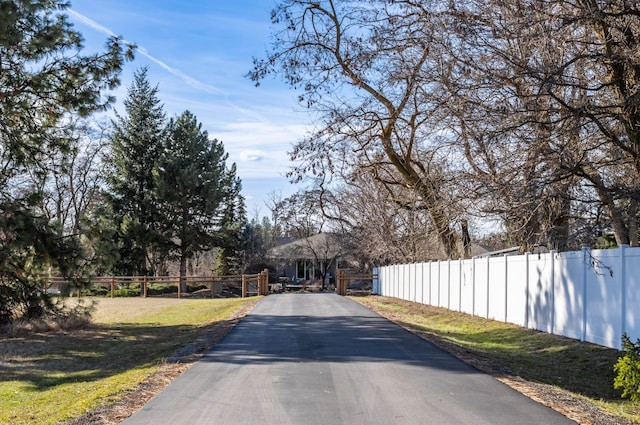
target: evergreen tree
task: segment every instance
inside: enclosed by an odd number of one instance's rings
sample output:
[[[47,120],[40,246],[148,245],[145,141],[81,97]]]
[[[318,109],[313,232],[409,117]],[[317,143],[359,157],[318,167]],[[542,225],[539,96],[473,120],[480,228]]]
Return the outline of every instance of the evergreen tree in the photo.
[[[246,214],[246,209],[243,196],[241,194],[241,182],[236,176],[236,165],[233,163],[227,178],[229,190],[227,197],[227,201],[221,219],[220,232],[219,230],[216,244],[220,249],[218,253],[217,261],[216,274],[223,275],[238,273],[242,271],[241,263],[243,259],[241,257],[242,252],[245,248],[244,231],[247,225]]]
[[[82,54],[82,35],[74,30],[63,10],[69,6],[66,1],[44,0],[0,0],[0,266],[0,325],[18,318],[41,317],[56,310],[54,306],[41,291],[43,271],[52,268],[66,274],[72,273],[77,253],[77,244],[74,238],[61,238],[57,230],[51,226],[36,207],[42,198],[42,187],[34,184],[25,185],[25,181],[43,180],[47,174],[54,171],[48,158],[69,150],[67,126],[69,116],[77,115],[85,116],[94,111],[103,109],[114,99],[103,96],[103,91],[117,86],[124,61],[133,57],[131,47],[127,50],[117,38],[109,39],[105,52],[91,55]]]
[[[218,245],[223,239],[224,229],[229,223],[227,213],[234,208],[237,202],[240,183],[235,176],[235,166],[230,171],[226,167],[227,154],[221,141],[210,140],[207,133],[192,113],[186,111],[179,118],[170,120],[164,152],[160,158],[156,172],[157,193],[163,216],[160,226],[167,247],[179,261],[182,290],[186,290],[185,280],[188,260],[195,254]]]
[[[161,153],[166,135],[165,127],[166,123],[165,113],[158,97],[158,88],[151,85],[147,78],[147,68],[143,68],[134,73],[134,81],[128,89],[128,97],[124,100],[125,114],[119,115],[113,120],[112,151],[108,162],[111,168],[108,179],[109,188],[108,199],[112,206],[118,229],[119,263],[116,267],[117,272],[125,274],[154,274],[153,247],[157,237],[156,223],[158,214],[154,197],[155,191],[153,174],[156,161]]]

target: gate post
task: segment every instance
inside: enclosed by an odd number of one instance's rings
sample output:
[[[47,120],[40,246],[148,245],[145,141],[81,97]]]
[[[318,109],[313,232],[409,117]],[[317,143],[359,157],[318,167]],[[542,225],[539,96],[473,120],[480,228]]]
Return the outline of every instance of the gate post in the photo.
[[[347,280],[346,276],[344,272],[340,270],[339,272],[338,270],[338,295],[345,296],[346,296],[346,280]]]

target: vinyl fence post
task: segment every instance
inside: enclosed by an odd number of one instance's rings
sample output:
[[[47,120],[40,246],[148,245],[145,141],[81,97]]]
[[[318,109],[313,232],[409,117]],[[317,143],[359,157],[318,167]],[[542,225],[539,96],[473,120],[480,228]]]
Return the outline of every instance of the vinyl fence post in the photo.
[[[428,264],[429,266],[429,270],[428,274],[429,278],[428,285],[428,303],[429,305],[433,305],[432,296],[432,266],[433,262],[431,260]]]
[[[626,265],[626,257],[625,259],[626,250],[629,246],[625,244],[621,244],[619,249],[620,253],[620,259],[621,263],[620,266],[621,274],[620,272],[621,288],[621,332],[617,339],[616,348],[621,349],[621,339],[622,335],[626,332],[626,318],[627,314],[626,310],[627,306],[626,297],[626,282],[627,278]]]
[[[550,253],[551,259],[551,318],[551,328],[549,333],[554,334],[555,332],[556,305],[555,298],[555,266],[557,251],[552,249]]]
[[[458,307],[458,311],[462,313],[462,297],[463,277],[463,260],[461,257],[459,260],[459,289],[458,296],[459,294]]]
[[[472,294],[472,316],[476,316],[476,293],[475,289],[476,285],[476,280],[475,267],[476,257],[472,258],[472,286],[471,290]]]
[[[588,298],[588,276],[589,254],[589,247],[584,246],[582,249],[582,271],[583,269],[582,278],[582,290],[583,302],[582,321],[581,328],[582,326],[581,340],[586,341],[587,326],[588,310],[587,312]]]
[[[529,329],[530,305],[530,289],[529,266],[529,261],[530,253],[526,251],[525,256],[525,310],[524,327]]]
[[[448,259],[447,262],[447,309],[451,310],[451,259]]]
[[[508,284],[508,255],[504,253],[504,258],[505,262],[504,267],[504,274],[505,290],[504,294],[505,298],[504,303],[504,322],[508,322],[508,300],[509,302],[508,294],[509,296],[508,289],[509,285]]]

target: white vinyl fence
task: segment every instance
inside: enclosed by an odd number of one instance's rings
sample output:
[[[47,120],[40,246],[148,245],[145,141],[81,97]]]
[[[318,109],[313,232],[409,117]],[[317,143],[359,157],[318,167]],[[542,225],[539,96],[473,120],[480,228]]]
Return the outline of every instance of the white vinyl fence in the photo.
[[[470,259],[387,266],[377,269],[378,281],[374,282],[373,293],[445,308],[491,319],[512,323],[526,327],[620,349],[622,333],[626,332],[633,341],[640,337],[640,249],[623,246],[619,249],[603,250],[591,250],[586,247],[583,251],[495,257],[485,257]]]

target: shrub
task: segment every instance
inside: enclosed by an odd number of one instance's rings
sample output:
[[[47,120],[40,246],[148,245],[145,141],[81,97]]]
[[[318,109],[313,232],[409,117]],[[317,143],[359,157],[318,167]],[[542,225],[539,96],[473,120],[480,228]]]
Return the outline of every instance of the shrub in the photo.
[[[105,287],[97,286],[93,286],[82,290],[81,293],[82,296],[105,296],[110,295],[110,289]]]
[[[141,295],[141,290],[139,286],[132,286],[129,288],[121,288],[114,291],[114,296],[117,297],[136,297]]]
[[[188,287],[188,292],[191,293],[201,290],[206,289],[208,289],[208,286],[203,284],[189,284]]]
[[[177,285],[157,284],[152,284],[147,286],[147,296],[155,296],[165,294],[177,293],[178,289]]]
[[[61,298],[56,301],[56,309],[46,316],[41,318],[21,319],[13,321],[10,324],[0,325],[0,332],[8,336],[13,337],[37,332],[41,333],[55,331],[72,331],[87,328],[91,323],[91,316],[95,310],[96,302],[92,301],[87,303],[85,299],[80,298],[73,302],[71,306],[65,305],[65,300]]]
[[[627,398],[634,402],[640,402],[640,338],[634,344],[625,332],[622,337],[622,350],[624,354],[618,361],[614,367],[614,371],[616,371],[617,375],[614,380],[614,388],[618,389],[623,388],[622,397]]]

